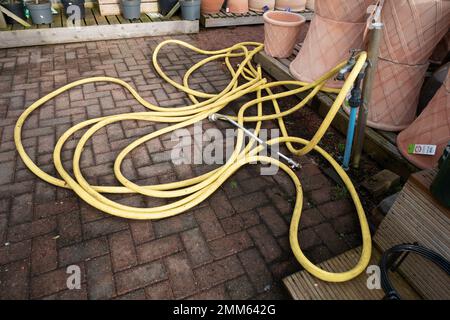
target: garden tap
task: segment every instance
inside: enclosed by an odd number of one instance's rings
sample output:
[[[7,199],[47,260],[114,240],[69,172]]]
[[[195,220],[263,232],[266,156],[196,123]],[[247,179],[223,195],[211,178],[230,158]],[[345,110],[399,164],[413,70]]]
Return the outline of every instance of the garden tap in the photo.
[[[351,72],[356,62],[356,54],[362,51],[359,49],[353,49],[351,50],[350,51],[351,55],[345,66],[339,70],[338,74],[336,76],[335,80],[342,81],[346,80],[345,79],[345,75]]]

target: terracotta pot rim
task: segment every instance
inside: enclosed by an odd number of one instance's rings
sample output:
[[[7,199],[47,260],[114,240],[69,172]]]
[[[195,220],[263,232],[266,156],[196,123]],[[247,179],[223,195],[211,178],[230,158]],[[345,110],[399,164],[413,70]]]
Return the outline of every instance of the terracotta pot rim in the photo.
[[[265,22],[271,23],[271,24],[279,26],[294,27],[299,26],[304,23],[306,22],[306,18],[299,14],[285,11],[267,11],[263,16]],[[299,19],[298,21],[294,21],[290,22],[277,20],[270,17],[270,15],[274,14],[274,13],[278,15],[283,15],[295,17]]]

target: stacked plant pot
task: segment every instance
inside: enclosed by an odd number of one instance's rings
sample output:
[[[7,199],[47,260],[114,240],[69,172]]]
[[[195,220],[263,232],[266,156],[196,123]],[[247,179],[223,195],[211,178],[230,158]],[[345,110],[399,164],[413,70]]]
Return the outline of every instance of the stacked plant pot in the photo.
[[[315,16],[312,21],[307,35],[300,51],[295,60],[291,63],[290,68],[291,73],[296,79],[306,82],[312,82],[320,77],[341,62],[349,58],[349,51],[352,49],[361,49],[364,47],[363,42],[363,36],[366,24],[367,16],[367,8],[372,4],[373,0],[320,0],[315,2]],[[342,81],[329,80],[326,86],[338,88],[342,86]]]
[[[249,4],[247,0],[227,0],[227,6],[228,12],[232,13],[243,14],[247,13],[249,10]]]
[[[275,9],[280,10],[288,10],[293,12],[297,12],[304,11],[306,8],[306,0],[276,0],[275,7]]]
[[[443,152],[447,144],[450,140],[450,68],[449,68],[446,79],[444,83],[437,92],[426,108],[414,122],[406,129],[401,132],[397,138],[397,145],[403,156],[416,166],[423,169],[428,169],[436,167],[439,159]],[[437,146],[435,156],[411,154],[407,151],[410,144],[428,144]]]
[[[206,14],[212,14],[220,12],[221,9],[224,3],[224,0],[202,0],[201,3],[201,13]]]
[[[141,14],[141,0],[121,0],[121,2],[122,16],[126,19],[132,20],[139,19],[139,18]]]
[[[274,10],[275,6],[275,0],[250,0],[248,1],[249,5],[249,9],[253,11],[259,12],[263,12],[266,10],[264,9],[270,10]]]
[[[371,103],[369,107],[368,125],[374,128],[390,131],[399,131],[408,127],[415,119],[420,92],[428,66],[428,60],[436,46],[448,31],[450,20],[450,1],[432,0],[386,0],[384,6],[382,14],[382,20],[384,24],[384,36],[380,48],[379,61],[374,83]]]

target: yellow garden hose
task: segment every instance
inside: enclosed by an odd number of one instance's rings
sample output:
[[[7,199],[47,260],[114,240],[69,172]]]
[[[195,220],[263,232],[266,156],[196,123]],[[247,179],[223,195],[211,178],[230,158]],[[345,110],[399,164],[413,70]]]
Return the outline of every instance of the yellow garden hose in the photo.
[[[168,40],[159,44],[153,54],[153,65],[159,75],[170,84],[188,95],[192,102],[189,106],[168,108],[156,106],[143,99],[132,86],[119,79],[108,77],[96,77],[79,80],[66,85],[46,95],[28,107],[19,118],[15,126],[14,137],[18,152],[25,164],[32,172],[45,181],[56,186],[71,189],[81,198],[92,206],[109,214],[130,219],[160,219],[176,215],[194,207],[209,197],[232,175],[240,168],[248,163],[261,162],[274,164],[289,175],[296,187],[296,201],[290,226],[290,241],[293,252],[300,264],[309,272],[320,279],[332,282],[342,282],[352,279],[365,270],[370,259],[371,251],[371,238],[364,211],[356,191],[349,177],[336,161],[325,151],[317,145],[320,141],[343,103],[366,59],[366,52],[360,53],[353,69],[341,89],[332,89],[325,86],[326,81],[331,78],[344,66],[345,61],[311,84],[297,81],[281,81],[269,83],[263,77],[261,68],[253,66],[252,57],[264,48],[260,43],[249,42],[239,43],[229,48],[215,51],[205,51],[179,40]],[[241,124],[254,122],[255,136],[259,133],[264,120],[277,120],[282,133],[281,137],[268,141],[268,145],[284,143],[294,155],[300,156],[314,150],[321,154],[335,169],[344,182],[354,202],[361,227],[363,246],[361,257],[355,267],[348,271],[339,273],[333,273],[321,269],[309,261],[302,251],[298,239],[298,228],[302,212],[303,196],[301,184],[298,177],[292,169],[279,160],[259,154],[263,147],[252,140],[244,147],[244,133],[239,129],[235,150],[224,165],[205,174],[187,180],[157,185],[139,186],[125,177],[121,170],[122,161],[137,147],[157,137],[194,124],[223,109],[231,102],[249,93],[256,93],[256,98],[246,103],[240,108],[237,116],[227,116]],[[54,163],[60,178],[48,174],[38,167],[27,154],[22,144],[21,131],[28,116],[46,102],[60,94],[80,85],[96,82],[110,82],[124,87],[141,104],[149,110],[144,112],[115,115],[86,120],[77,124],[65,132],[57,141],[53,155]],[[114,174],[122,186],[92,186],[85,179],[80,168],[80,160],[85,144],[99,130],[110,124],[125,120],[134,120],[169,123],[169,126],[139,138],[124,148],[117,157],[114,164]],[[293,113],[305,106],[319,91],[338,93],[337,97],[324,120],[311,141],[296,137],[290,137],[284,124],[283,117]],[[158,62],[158,55],[162,48],[169,44],[178,45],[209,57],[193,65],[186,73],[181,84],[177,83],[165,74]],[[226,88],[219,93],[207,93],[191,89],[189,85],[189,77],[207,63],[223,59],[232,78]],[[109,199],[104,194],[135,193],[157,198],[180,198],[173,202],[159,207],[141,208],[124,205]],[[66,141],[75,133],[82,129],[87,129],[76,146],[73,158],[73,177],[64,169],[61,159],[61,151]],[[307,93],[306,98],[290,109],[282,112],[276,100],[303,92]],[[272,88],[291,85],[294,89],[274,94]],[[264,113],[263,104],[266,100],[273,104],[273,112]],[[246,110],[256,106],[257,116],[245,116]],[[232,66],[231,58],[239,58],[241,62],[236,69]],[[301,149],[296,149],[293,144],[303,145]]]

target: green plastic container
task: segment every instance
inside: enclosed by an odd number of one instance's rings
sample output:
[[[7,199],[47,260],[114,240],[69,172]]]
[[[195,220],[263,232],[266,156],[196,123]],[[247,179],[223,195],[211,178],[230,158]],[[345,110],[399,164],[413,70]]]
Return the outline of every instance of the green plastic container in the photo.
[[[448,208],[450,208],[450,141],[439,161],[439,170],[435,178],[432,183],[430,188],[431,192],[436,199],[443,205]]]

